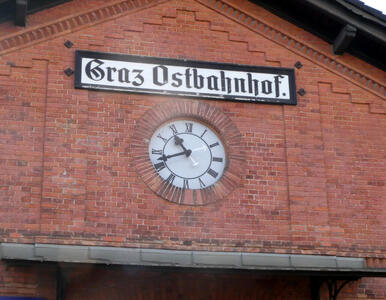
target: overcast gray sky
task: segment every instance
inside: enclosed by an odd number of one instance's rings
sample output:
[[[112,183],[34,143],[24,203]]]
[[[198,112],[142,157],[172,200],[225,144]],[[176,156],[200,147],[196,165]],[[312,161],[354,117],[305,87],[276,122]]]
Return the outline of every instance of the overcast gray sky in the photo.
[[[386,14],[386,0],[360,0],[363,2],[367,5],[383,12],[383,14]]]

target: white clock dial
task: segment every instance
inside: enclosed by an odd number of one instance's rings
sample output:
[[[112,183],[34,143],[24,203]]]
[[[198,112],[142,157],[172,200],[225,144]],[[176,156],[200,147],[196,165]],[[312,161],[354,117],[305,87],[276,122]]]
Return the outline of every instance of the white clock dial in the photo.
[[[222,176],[226,165],[226,155],[224,145],[214,131],[207,126],[197,121],[186,119],[177,119],[166,123],[160,126],[155,132],[151,138],[149,145],[149,157],[156,171],[160,177],[174,186],[185,189],[203,189],[212,185],[218,181]]]

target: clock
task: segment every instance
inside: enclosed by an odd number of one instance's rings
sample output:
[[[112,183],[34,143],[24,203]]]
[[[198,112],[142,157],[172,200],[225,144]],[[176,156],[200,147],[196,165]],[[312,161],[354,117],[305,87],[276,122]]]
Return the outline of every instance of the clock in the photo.
[[[130,156],[139,176],[146,185],[150,189],[160,197],[171,202],[183,205],[205,205],[222,199],[241,185],[241,181],[245,168],[245,151],[240,132],[230,118],[220,109],[205,102],[179,99],[157,105],[147,111],[136,122],[133,135],[130,142]]]
[[[155,131],[150,140],[149,147],[149,157],[153,165],[155,170],[161,178],[168,182],[173,186],[185,189],[197,190],[206,188],[214,184],[221,179],[225,169],[227,160],[225,148],[220,138],[213,129],[206,124],[192,119],[185,118],[170,120],[163,124]]]

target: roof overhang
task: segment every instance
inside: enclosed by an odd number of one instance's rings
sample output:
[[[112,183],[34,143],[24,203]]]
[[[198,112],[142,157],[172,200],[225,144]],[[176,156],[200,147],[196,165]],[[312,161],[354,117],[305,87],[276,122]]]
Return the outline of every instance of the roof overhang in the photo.
[[[386,22],[376,18],[372,16],[364,11],[358,9],[354,10],[350,8],[350,4],[344,1],[340,0],[335,1],[317,0],[302,0],[305,2],[320,10],[328,16],[337,20],[338,20],[344,24],[348,24],[355,27],[360,31],[361,31],[371,38],[380,42],[384,45],[386,45],[386,39],[385,30]]]
[[[315,255],[281,254],[238,252],[190,251],[155,249],[107,247],[97,246],[80,246],[49,244],[32,244],[0,243],[0,260],[16,260],[44,262],[80,263],[114,265],[145,266],[168,267],[197,268],[226,269],[249,270],[285,274],[318,276],[361,277],[386,277],[386,268],[368,268],[364,258],[358,258],[331,256]]]
[[[254,3],[261,6],[282,18],[316,35],[334,46],[334,54],[342,54],[346,52],[358,57],[381,69],[386,69],[386,61],[384,53],[386,52],[386,16],[379,11],[365,5],[357,0],[288,0],[284,1],[280,0],[250,0]]]

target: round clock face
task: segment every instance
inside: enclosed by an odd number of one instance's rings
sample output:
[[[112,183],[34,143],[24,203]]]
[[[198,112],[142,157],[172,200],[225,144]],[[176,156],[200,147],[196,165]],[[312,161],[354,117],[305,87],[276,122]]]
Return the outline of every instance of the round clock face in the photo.
[[[226,154],[225,149],[221,140],[213,130],[204,124],[194,120],[186,119],[178,119],[163,124],[155,131],[149,142],[149,157],[155,169],[159,176],[170,184],[179,188],[195,190],[199,189],[203,189],[212,185],[218,181],[223,175],[226,164]]]

